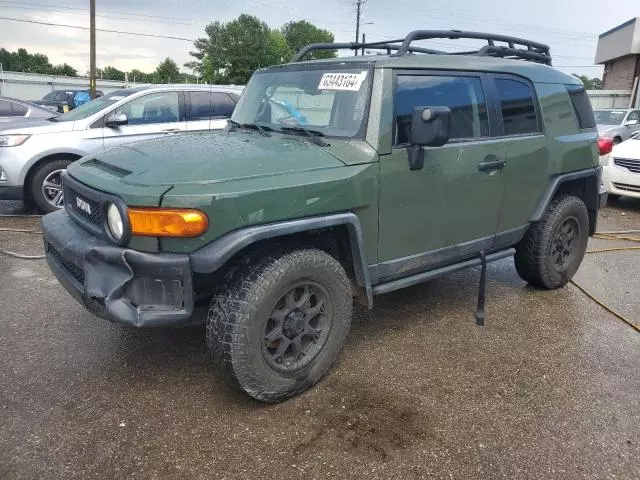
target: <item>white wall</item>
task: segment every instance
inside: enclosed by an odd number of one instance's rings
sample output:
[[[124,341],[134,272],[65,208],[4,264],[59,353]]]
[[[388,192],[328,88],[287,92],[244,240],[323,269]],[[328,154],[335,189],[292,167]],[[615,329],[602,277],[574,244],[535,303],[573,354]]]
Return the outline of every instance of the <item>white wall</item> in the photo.
[[[590,99],[593,108],[595,109],[599,108],[603,109],[612,108],[629,108],[629,104],[631,97],[631,90],[588,90],[587,93]]]
[[[48,93],[54,90],[67,89],[75,89],[88,88],[88,78],[57,76],[15,72],[0,72],[0,96],[6,96],[26,100],[33,100],[40,99]],[[102,80],[97,80],[97,89],[106,93],[125,87],[125,82]]]

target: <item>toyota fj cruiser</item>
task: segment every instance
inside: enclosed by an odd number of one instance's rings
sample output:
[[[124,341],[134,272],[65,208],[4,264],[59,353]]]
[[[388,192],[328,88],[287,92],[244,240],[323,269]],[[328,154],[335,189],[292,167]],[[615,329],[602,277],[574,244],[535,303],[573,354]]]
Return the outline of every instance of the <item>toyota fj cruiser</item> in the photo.
[[[215,361],[235,384],[259,401],[274,402],[294,396],[316,383],[330,369],[349,330],[354,299],[372,308],[374,296],[416,284],[459,269],[481,266],[481,284],[476,320],[483,322],[485,263],[514,255],[516,271],[531,284],[548,290],[564,286],[581,264],[589,235],[594,233],[601,200],[596,127],[586,92],[577,79],[552,68],[548,46],[517,38],[461,31],[413,31],[404,39],[366,44],[316,44],[304,48],[291,63],[262,69],[251,76],[226,131],[165,138],[119,147],[72,163],[63,178],[65,210],[43,217],[45,250],[50,268],[72,296],[98,317],[139,327],[206,323],[206,340]],[[483,40],[487,44],[475,52],[446,53],[415,45],[416,41],[435,38]],[[319,49],[384,50],[383,54],[300,62],[308,52]]]

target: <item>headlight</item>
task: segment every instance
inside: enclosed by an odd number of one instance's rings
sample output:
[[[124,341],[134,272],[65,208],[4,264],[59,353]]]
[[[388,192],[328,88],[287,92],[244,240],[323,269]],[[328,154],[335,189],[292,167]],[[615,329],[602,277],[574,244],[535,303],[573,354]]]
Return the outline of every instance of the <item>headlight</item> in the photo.
[[[119,241],[122,239],[124,232],[124,223],[121,215],[119,210],[114,203],[110,203],[107,208],[107,225],[110,232],[114,240]]]
[[[10,134],[12,135],[0,135],[0,147],[9,147],[18,146],[24,143],[31,135]]]

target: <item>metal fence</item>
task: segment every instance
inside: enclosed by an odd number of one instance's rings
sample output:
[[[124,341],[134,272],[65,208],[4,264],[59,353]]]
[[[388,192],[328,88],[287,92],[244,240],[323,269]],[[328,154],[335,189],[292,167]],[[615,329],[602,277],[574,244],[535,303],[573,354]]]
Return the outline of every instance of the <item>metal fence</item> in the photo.
[[[588,90],[587,93],[594,108],[608,109],[609,108],[627,108],[631,107],[630,103],[632,94],[632,90]]]
[[[40,99],[53,90],[76,89],[88,88],[89,83],[88,78],[82,77],[75,77],[57,76],[37,74],[17,72],[8,72],[0,70],[0,96],[5,96],[28,100]],[[124,81],[97,80],[97,89],[104,93],[108,93],[127,86]]]

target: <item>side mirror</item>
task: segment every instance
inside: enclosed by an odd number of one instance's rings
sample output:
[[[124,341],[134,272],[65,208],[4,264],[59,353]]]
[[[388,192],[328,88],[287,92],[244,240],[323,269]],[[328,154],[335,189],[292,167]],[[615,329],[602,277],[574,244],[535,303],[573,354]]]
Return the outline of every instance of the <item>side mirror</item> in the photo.
[[[410,170],[418,170],[423,168],[424,162],[424,152],[423,147],[427,146],[432,147],[438,147],[447,143],[450,136],[451,110],[447,107],[439,106],[437,107],[415,107],[413,113],[409,139],[411,146],[409,150],[409,158]]]
[[[108,116],[105,120],[105,126],[111,128],[117,127],[128,124],[128,120],[127,116],[123,113],[115,113]]]
[[[634,120],[629,120],[623,125],[628,126],[633,126],[638,125],[638,120]]]

